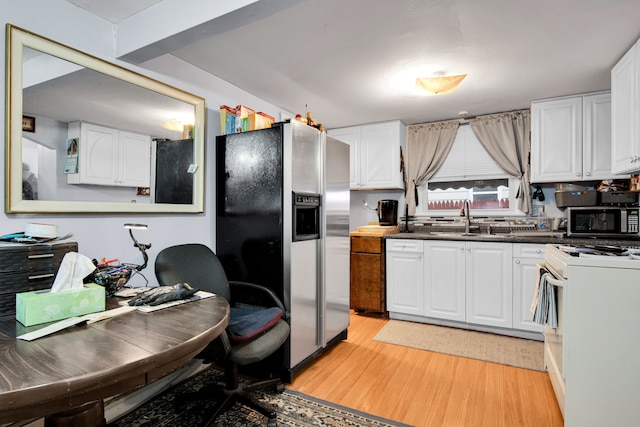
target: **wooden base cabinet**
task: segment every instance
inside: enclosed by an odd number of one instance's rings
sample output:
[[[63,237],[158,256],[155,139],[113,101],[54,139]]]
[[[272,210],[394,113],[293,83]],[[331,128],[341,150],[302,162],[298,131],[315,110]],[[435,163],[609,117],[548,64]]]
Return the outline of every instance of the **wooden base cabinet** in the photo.
[[[369,311],[378,312],[386,314],[385,269],[385,258],[384,239],[380,237],[375,237],[351,236],[350,277],[350,308],[357,311]]]

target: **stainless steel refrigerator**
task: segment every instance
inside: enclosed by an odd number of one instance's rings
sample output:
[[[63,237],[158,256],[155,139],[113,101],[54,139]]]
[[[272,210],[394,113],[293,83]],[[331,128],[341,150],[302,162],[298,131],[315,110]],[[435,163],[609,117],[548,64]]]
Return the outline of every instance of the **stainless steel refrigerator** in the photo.
[[[269,287],[282,299],[291,328],[291,335],[281,352],[266,362],[268,368],[289,383],[295,373],[333,344],[347,337],[349,315],[349,146],[297,121],[276,124],[269,129],[219,136],[216,141],[216,251],[230,279],[257,283]]]

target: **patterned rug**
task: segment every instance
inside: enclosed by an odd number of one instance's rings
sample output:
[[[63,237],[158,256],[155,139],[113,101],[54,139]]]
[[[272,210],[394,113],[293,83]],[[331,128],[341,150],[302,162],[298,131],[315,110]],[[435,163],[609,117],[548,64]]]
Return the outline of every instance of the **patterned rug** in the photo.
[[[320,426],[343,427],[392,427],[397,426],[406,427],[410,426],[360,412],[290,390],[286,390],[279,394],[272,390],[252,392],[252,397],[263,406],[274,409],[277,413],[277,425],[284,427],[315,427]],[[188,404],[177,413],[174,404],[175,396],[183,393],[196,391],[206,384],[214,384],[222,378],[222,371],[212,368],[167,391],[126,415],[109,423],[107,427],[194,427],[204,422],[203,415],[215,402],[198,401]],[[222,415],[213,424],[220,427],[264,427],[267,421],[265,417],[237,403],[233,408]]]
[[[544,342],[526,339],[504,336],[490,333],[467,330],[457,328],[397,320],[390,320],[378,333],[373,340],[377,341],[441,353],[475,359],[538,371],[544,371]]]

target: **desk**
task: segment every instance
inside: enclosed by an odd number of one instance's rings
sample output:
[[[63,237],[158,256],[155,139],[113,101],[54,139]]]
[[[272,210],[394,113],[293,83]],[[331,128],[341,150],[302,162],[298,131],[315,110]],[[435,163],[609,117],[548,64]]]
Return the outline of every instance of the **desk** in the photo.
[[[14,319],[0,319],[0,423],[8,422],[66,412],[70,413],[87,411],[103,415],[102,399],[142,387],[178,368],[194,357],[222,332],[228,324],[229,306],[225,299],[215,296],[149,313],[133,312],[88,325],[79,325],[30,342],[15,339],[17,335],[36,328],[26,328]]]

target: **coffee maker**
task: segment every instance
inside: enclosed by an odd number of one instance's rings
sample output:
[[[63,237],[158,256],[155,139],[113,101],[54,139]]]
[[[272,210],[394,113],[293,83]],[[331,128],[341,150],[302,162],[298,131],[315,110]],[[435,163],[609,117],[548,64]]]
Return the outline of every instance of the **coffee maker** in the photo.
[[[377,211],[379,223],[379,225],[384,226],[393,226],[397,225],[398,211],[398,200],[385,199],[378,201]]]

